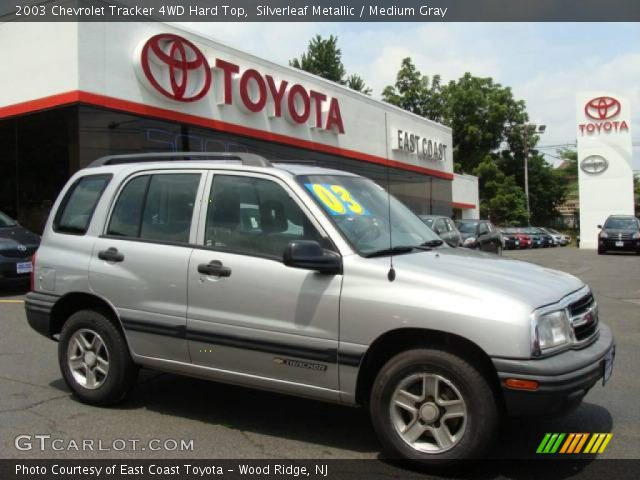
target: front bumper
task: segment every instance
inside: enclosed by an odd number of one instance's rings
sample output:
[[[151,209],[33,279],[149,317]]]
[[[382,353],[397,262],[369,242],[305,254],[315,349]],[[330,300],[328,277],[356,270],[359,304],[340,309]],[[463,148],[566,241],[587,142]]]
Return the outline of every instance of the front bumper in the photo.
[[[523,360],[492,358],[501,386],[508,415],[550,415],[566,412],[577,406],[590,389],[604,376],[604,359],[609,354],[615,354],[615,342],[610,328],[601,323],[598,339],[589,346],[579,350],[568,350],[553,356],[541,359]],[[505,386],[505,381],[510,378],[536,381],[540,385],[536,391],[513,390]]]
[[[606,239],[600,238],[598,244],[600,249],[608,250],[631,251],[635,251],[640,252],[640,240],[634,239],[627,239],[623,240],[614,238],[608,238]]]

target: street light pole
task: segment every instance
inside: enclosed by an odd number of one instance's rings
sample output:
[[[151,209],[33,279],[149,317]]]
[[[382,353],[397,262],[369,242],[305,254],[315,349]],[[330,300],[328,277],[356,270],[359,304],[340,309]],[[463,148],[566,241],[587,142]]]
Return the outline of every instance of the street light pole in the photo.
[[[524,167],[524,185],[526,204],[527,226],[530,226],[530,200],[529,191],[528,168],[528,157],[530,149],[530,137],[536,134],[543,134],[546,129],[546,125],[540,124],[538,125],[534,124],[518,125],[511,127],[504,124],[508,132],[519,131],[522,127],[523,131],[522,137],[523,141]],[[509,146],[507,149],[512,150]]]
[[[528,173],[528,159],[530,148],[530,139],[533,135],[545,133],[546,125],[528,124],[530,125],[525,125],[524,134],[524,177],[527,221],[527,226],[531,226],[530,217],[531,219],[530,206],[529,186]]]
[[[525,138],[525,143],[526,143],[524,151],[524,176],[525,190],[526,206],[527,222],[527,226],[531,226],[530,219],[530,200],[529,193],[528,170],[528,156],[529,152],[528,141],[528,134]]]

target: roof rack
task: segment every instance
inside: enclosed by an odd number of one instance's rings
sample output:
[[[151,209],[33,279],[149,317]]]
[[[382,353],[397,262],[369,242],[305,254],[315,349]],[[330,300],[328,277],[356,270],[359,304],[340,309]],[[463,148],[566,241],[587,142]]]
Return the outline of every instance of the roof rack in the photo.
[[[264,157],[254,154],[242,152],[160,152],[156,153],[148,153],[104,156],[90,163],[87,168],[111,165],[164,161],[173,161],[196,160],[200,161],[211,160],[219,160],[223,161],[232,160],[236,160],[247,166],[268,167],[272,166],[271,162]]]

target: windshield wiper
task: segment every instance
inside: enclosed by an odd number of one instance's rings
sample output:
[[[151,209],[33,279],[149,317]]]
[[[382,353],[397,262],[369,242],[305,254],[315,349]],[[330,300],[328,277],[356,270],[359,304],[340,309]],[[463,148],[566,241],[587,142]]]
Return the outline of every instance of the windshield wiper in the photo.
[[[392,255],[409,253],[415,250],[428,251],[433,249],[427,245],[418,245],[416,246],[395,246],[391,248],[387,248],[378,250],[364,255],[365,258],[370,258],[389,255]]]
[[[425,242],[420,245],[422,247],[432,247],[430,248],[437,247],[443,245],[443,240],[439,239],[432,239],[434,240],[429,240]]]

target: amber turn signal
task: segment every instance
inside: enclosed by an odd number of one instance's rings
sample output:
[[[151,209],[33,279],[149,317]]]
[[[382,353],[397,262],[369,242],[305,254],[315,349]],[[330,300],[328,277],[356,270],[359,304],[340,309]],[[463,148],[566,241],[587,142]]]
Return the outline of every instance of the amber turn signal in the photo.
[[[507,378],[504,383],[509,389],[520,390],[534,391],[538,389],[539,385],[537,381],[511,378]]]

